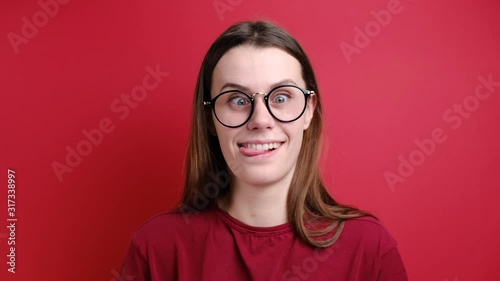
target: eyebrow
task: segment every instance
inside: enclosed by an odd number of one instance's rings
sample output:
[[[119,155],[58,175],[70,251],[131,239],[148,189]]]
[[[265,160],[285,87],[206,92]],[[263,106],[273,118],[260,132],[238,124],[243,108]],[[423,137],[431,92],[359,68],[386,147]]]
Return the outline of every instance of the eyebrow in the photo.
[[[240,85],[236,83],[226,82],[221,88],[219,92],[220,93],[226,88],[235,88],[235,89],[243,91],[247,93],[251,90],[247,87]],[[297,85],[294,80],[290,79],[284,79],[272,84],[269,89],[270,90],[278,86],[282,85],[289,84],[297,86]]]

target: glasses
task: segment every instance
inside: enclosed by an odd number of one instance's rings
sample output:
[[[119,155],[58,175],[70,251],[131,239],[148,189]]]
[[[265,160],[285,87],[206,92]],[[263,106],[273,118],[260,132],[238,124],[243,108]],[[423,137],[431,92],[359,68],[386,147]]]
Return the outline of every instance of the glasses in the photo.
[[[255,104],[255,96],[259,94],[264,95],[264,103],[272,117],[281,122],[292,122],[300,118],[303,114],[306,108],[307,100],[311,95],[315,94],[314,91],[306,90],[294,85],[282,85],[274,88],[268,93],[260,92],[251,95],[239,90],[229,90],[221,93],[209,101],[204,101],[203,104],[211,107],[217,120],[223,125],[230,128],[236,128],[242,126],[249,121],[254,110]]]

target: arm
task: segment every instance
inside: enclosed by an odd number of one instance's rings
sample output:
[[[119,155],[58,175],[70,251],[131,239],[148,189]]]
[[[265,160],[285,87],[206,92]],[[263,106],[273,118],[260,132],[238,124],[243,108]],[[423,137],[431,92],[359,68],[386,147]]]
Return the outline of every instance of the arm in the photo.
[[[378,281],[408,281],[408,279],[405,267],[397,247],[394,247],[382,256],[381,265],[377,280]]]
[[[133,239],[132,239],[126,256],[123,262],[122,267],[119,273],[119,277],[117,281],[128,281],[132,280],[137,281],[149,281],[151,280],[148,263],[147,261],[137,248],[135,243]]]

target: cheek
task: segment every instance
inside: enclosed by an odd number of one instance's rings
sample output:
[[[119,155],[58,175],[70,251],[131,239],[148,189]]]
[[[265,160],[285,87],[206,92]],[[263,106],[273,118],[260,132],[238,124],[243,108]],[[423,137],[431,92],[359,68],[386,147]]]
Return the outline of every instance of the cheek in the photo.
[[[295,139],[294,138],[294,143],[298,150],[300,150],[302,143],[303,136],[303,132],[302,127],[301,129],[297,131],[294,137]]]
[[[303,128],[304,124],[304,120],[303,119],[299,119],[288,127],[284,128],[286,133],[293,148],[300,149],[302,141],[304,131]]]
[[[235,129],[233,129],[225,127],[219,123],[219,124],[215,123],[215,130],[220,146],[225,158],[229,155],[226,154],[232,152],[234,138],[235,136]],[[216,119],[215,122],[218,122]]]

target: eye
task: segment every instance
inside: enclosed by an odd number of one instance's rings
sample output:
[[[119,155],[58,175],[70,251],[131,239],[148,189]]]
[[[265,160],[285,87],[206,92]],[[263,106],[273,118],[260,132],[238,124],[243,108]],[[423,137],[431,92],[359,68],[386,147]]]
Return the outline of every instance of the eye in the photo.
[[[282,104],[287,102],[289,98],[289,95],[286,93],[280,93],[274,96],[272,102],[278,104]]]
[[[241,96],[234,96],[230,98],[229,101],[231,103],[234,105],[239,106],[245,106],[249,104],[250,102],[247,97]]]

